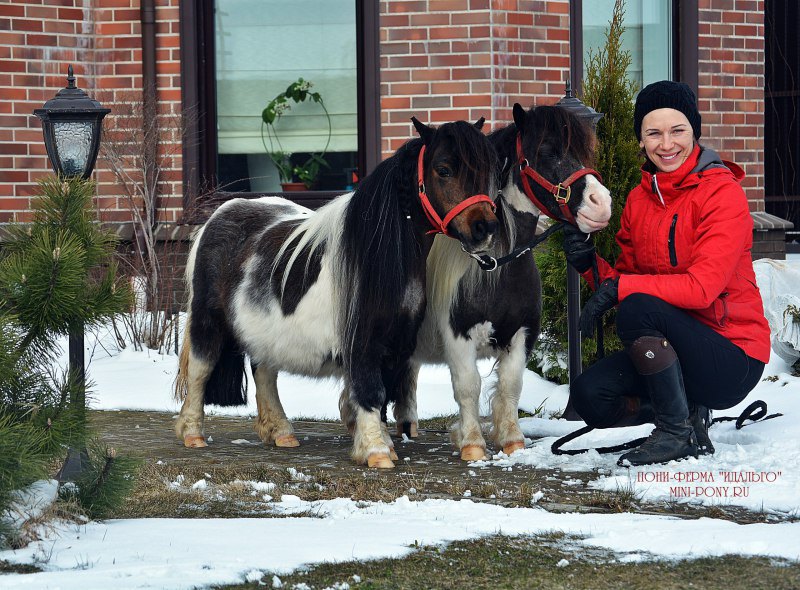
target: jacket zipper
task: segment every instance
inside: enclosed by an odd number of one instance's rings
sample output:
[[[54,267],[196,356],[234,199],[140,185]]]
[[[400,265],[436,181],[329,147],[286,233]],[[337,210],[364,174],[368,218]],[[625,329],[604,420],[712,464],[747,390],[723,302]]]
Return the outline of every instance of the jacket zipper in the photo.
[[[662,204],[662,205],[666,206],[663,197],[660,192],[658,185],[656,174],[652,174],[652,186],[653,192],[655,192],[658,196]]]
[[[670,262],[673,267],[677,267],[678,263],[675,245],[675,236],[676,226],[678,218],[677,212],[673,217],[670,227],[668,241],[668,245]]]

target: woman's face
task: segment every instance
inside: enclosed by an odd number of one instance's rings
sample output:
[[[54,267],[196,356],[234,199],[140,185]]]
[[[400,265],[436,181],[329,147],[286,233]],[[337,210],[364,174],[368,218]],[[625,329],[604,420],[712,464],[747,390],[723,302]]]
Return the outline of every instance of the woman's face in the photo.
[[[691,154],[694,146],[694,139],[692,127],[685,115],[679,110],[668,108],[663,108],[650,111],[642,120],[640,147],[644,149],[647,156],[660,172],[671,172],[679,168]]]

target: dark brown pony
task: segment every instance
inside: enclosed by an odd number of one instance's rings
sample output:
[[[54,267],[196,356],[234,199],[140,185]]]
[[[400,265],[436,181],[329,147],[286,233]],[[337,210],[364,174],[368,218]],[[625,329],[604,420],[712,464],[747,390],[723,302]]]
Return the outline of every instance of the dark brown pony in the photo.
[[[395,401],[394,414],[400,429],[413,436],[416,430],[416,377],[420,363],[447,364],[450,368],[455,397],[459,407],[460,419],[453,429],[453,438],[464,460],[477,460],[486,457],[486,445],[479,423],[479,399],[482,382],[476,363],[481,358],[494,357],[496,381],[492,397],[492,434],[496,445],[508,454],[524,446],[524,439],[518,424],[518,405],[526,364],[540,331],[541,299],[540,277],[532,253],[528,251],[492,272],[486,272],[454,242],[437,238],[427,261],[427,313],[419,333],[417,349],[404,374],[393,381],[389,398]],[[516,103],[513,110],[514,123],[492,133],[489,138],[498,153],[504,180],[497,211],[499,225],[492,251],[496,259],[533,240],[541,213],[576,224],[584,231],[591,232],[605,225],[611,216],[610,194],[588,167],[593,162],[594,135],[579,118],[559,107],[541,106],[526,110]],[[561,208],[553,191],[570,178],[569,201]],[[346,421],[352,421],[352,416],[344,415]]]
[[[497,222],[489,195],[495,194],[496,153],[478,125],[455,121],[434,129],[413,120],[421,138],[409,141],[364,179],[357,189],[314,212],[279,197],[230,201],[218,209],[201,230],[194,243],[187,266],[190,301],[176,393],[184,400],[175,432],[188,448],[206,446],[203,430],[204,404],[236,405],[245,403],[245,355],[249,356],[255,381],[258,413],[255,429],[263,441],[285,447],[299,445],[278,398],[277,377],[279,370],[314,377],[342,375],[356,414],[353,460],[377,467],[393,467],[391,440],[381,427],[380,410],[387,397],[383,379],[408,363],[425,310],[425,262],[432,243],[431,222],[471,253],[484,252],[490,247]]]

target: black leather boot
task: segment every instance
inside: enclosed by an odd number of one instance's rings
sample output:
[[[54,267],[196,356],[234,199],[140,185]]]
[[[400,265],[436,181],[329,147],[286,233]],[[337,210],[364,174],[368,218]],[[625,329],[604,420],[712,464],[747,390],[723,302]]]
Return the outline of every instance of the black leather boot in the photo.
[[[704,406],[690,401],[689,406],[689,419],[695,433],[697,441],[699,455],[709,455],[714,454],[715,450],[708,434],[708,429],[711,424],[711,411]]]
[[[691,456],[697,457],[698,453],[697,442],[693,428],[689,420],[689,412],[680,365],[675,351],[664,337],[647,336],[639,338],[627,349],[637,370],[641,375],[654,410],[656,427],[646,441],[639,447],[621,456],[617,464],[636,466],[649,464],[662,463]]]

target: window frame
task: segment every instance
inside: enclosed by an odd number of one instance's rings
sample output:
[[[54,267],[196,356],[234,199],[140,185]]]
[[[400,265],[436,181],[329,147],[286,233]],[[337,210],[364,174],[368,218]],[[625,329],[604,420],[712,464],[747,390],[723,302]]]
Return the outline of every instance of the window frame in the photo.
[[[217,139],[214,9],[215,0],[188,0],[180,3],[182,106],[185,117],[185,135],[183,145],[183,207],[185,212],[193,210],[197,196],[211,192],[217,181]],[[379,0],[354,0],[356,5],[357,89],[358,175],[362,177],[371,172],[380,161],[380,139]],[[280,193],[306,205],[315,208],[341,194],[341,191],[300,191],[289,193]],[[214,202],[236,197],[251,197],[261,193],[214,191]]]
[[[673,70],[672,75],[674,80],[684,82],[690,86],[697,97],[698,89],[698,23],[699,13],[698,0],[672,0],[673,28]],[[570,38],[575,41],[570,43],[570,79],[573,88],[581,88],[584,65],[583,58],[583,0],[570,0]]]

